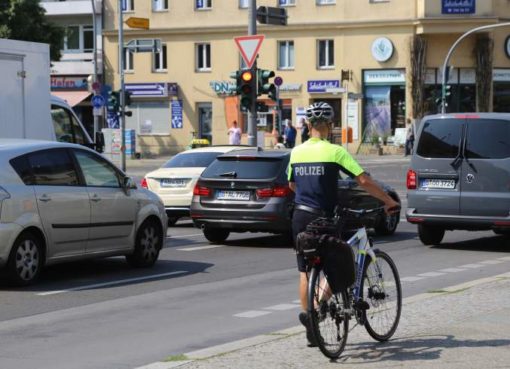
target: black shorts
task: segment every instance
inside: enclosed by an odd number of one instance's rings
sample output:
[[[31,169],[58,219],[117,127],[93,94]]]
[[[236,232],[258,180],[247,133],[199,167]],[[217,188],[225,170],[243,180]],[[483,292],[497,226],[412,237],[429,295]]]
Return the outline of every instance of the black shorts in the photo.
[[[296,242],[297,236],[300,232],[305,231],[307,225],[311,222],[319,217],[318,215],[298,209],[296,209],[293,214],[292,223],[292,231],[294,246]],[[297,267],[300,272],[306,272],[306,262],[303,254],[297,254]]]

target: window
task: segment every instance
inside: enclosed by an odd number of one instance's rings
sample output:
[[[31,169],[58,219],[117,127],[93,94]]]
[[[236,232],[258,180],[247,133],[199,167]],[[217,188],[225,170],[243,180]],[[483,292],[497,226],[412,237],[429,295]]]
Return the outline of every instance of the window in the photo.
[[[279,6],[294,6],[296,4],[296,0],[279,0]]]
[[[168,10],[168,0],[152,0],[152,10],[155,11],[163,11]]]
[[[468,119],[468,125],[466,147],[466,157],[474,159],[499,159],[510,158],[510,122],[505,120],[487,119]]]
[[[294,68],[294,41],[278,41],[279,54],[279,58],[278,65],[279,69],[290,69]]]
[[[67,110],[59,106],[51,105],[51,111],[52,119],[55,130],[56,136],[57,141],[62,142],[85,144],[86,142],[82,129],[79,123],[72,113]]]
[[[134,0],[122,0],[122,8],[124,12],[130,12],[134,11]]]
[[[70,156],[68,150],[64,149],[52,149],[50,150],[39,151],[28,155],[28,162],[32,172],[33,178],[33,184],[37,185],[58,186],[75,186],[79,185],[78,176]]]
[[[249,7],[249,0],[239,0],[239,8],[240,8],[244,9]]]
[[[334,68],[334,40],[318,40],[318,67],[326,69],[327,68]]]
[[[159,72],[160,71],[166,71],[167,69],[167,45],[162,44],[160,52],[157,52],[153,53],[153,71]]]
[[[98,155],[81,150],[74,150],[76,158],[80,166],[87,186],[92,187],[98,187],[119,188],[120,186],[119,177],[117,172],[114,168]]]
[[[202,44],[197,44],[196,47],[196,67],[197,71],[210,71],[211,67],[211,48],[210,44],[206,43]]]
[[[463,120],[455,119],[442,119],[440,120],[432,120],[426,121],[418,143],[417,154],[423,157],[430,158],[454,158],[458,155],[461,139],[463,127]]]
[[[235,157],[222,157],[221,159],[217,159],[202,173],[202,177],[207,178],[226,178],[221,175],[227,172],[236,172],[236,179],[265,179],[277,177],[284,164],[283,160],[279,159],[249,158],[246,160],[240,160]]]
[[[336,0],[317,0],[317,5],[323,5],[336,4]]]
[[[212,0],[195,0],[195,5],[197,10],[204,10],[211,9],[212,7]]]
[[[124,52],[124,70],[127,71],[133,71],[134,69],[134,53],[130,50],[126,48]]]
[[[27,155],[24,155],[10,160],[11,165],[18,175],[21,178],[25,185],[34,185],[31,169],[29,165]]]
[[[63,48],[64,51],[77,52],[93,52],[93,25],[74,25],[66,27],[65,32]]]

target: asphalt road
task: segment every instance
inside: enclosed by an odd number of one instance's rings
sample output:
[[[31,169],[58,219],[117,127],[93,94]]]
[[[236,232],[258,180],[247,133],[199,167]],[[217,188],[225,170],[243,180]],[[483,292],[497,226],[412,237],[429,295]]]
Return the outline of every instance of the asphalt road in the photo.
[[[37,286],[16,290],[0,285],[0,367],[4,369],[17,368],[64,369],[77,368],[132,368],[164,359],[169,356],[295,326],[299,310],[295,258],[290,248],[281,237],[264,234],[234,234],[222,245],[210,245],[189,220],[183,220],[170,229],[160,260],[154,268],[147,270],[130,269],[122,257],[48,267]],[[375,238],[376,245],[390,254],[396,262],[403,282],[404,297],[506,272],[510,263],[510,241],[490,232],[448,232],[441,247],[425,247],[418,241],[415,226],[402,222],[394,236]],[[406,161],[364,163],[374,177],[395,186],[405,203],[405,181]]]

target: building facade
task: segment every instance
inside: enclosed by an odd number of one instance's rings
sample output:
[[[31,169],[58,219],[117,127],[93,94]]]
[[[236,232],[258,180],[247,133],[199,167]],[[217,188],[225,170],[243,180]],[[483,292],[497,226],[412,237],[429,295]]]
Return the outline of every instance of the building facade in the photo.
[[[93,108],[91,104],[91,85],[94,79],[101,82],[103,69],[102,32],[103,21],[102,16],[103,0],[42,0],[41,5],[46,11],[45,15],[49,20],[65,29],[65,36],[61,51],[62,55],[60,61],[51,63],[51,89],[52,93],[66,100],[72,107],[92,137],[94,130]],[[94,30],[96,37],[96,44],[94,45]],[[96,54],[93,53],[96,45]]]
[[[257,6],[286,7],[288,16],[288,26],[257,25],[257,33],[265,36],[257,61],[259,68],[272,70],[284,80],[280,88],[283,120],[291,120],[299,129],[306,105],[318,100],[328,101],[335,108],[335,127],[348,128],[352,133],[353,143],[348,146],[353,152],[364,142],[368,142],[377,137],[401,139],[409,122],[423,114],[437,111],[436,101],[439,96],[443,61],[453,43],[465,32],[475,27],[497,24],[510,16],[510,2],[503,0],[257,0]],[[192,136],[209,139],[214,144],[228,144],[227,130],[234,120],[240,121],[243,132],[247,131],[245,115],[239,107],[238,98],[232,94],[235,82],[229,75],[244,66],[233,37],[247,35],[249,0],[125,0],[124,21],[130,17],[148,18],[151,22],[148,30],[124,27],[124,40],[147,39],[162,40],[160,52],[138,53],[124,50],[126,88],[133,92],[132,116],[126,119],[126,128],[136,130],[138,152],[156,154],[178,152],[188,145]],[[484,94],[479,92],[480,72],[491,73],[489,110],[508,111],[510,99],[510,28],[500,28],[471,36],[458,45],[449,63],[455,67],[449,72],[448,111],[476,111]],[[119,86],[118,51],[118,0],[104,0],[104,24],[105,78],[116,90]],[[276,121],[274,102],[261,98],[271,109],[258,115],[258,145],[271,146],[275,142],[273,133]],[[492,57],[491,71],[487,72],[487,63],[481,64],[476,55]],[[423,57],[417,67],[416,38],[421,41]],[[248,142],[245,133],[242,142]]]

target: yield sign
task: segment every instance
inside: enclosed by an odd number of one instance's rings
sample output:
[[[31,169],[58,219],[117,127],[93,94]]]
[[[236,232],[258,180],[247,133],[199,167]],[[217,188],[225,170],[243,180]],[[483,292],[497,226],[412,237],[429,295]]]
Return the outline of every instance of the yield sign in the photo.
[[[264,38],[264,35],[252,35],[248,36],[235,37],[234,39],[246,64],[248,68],[251,68],[254,62]]]

